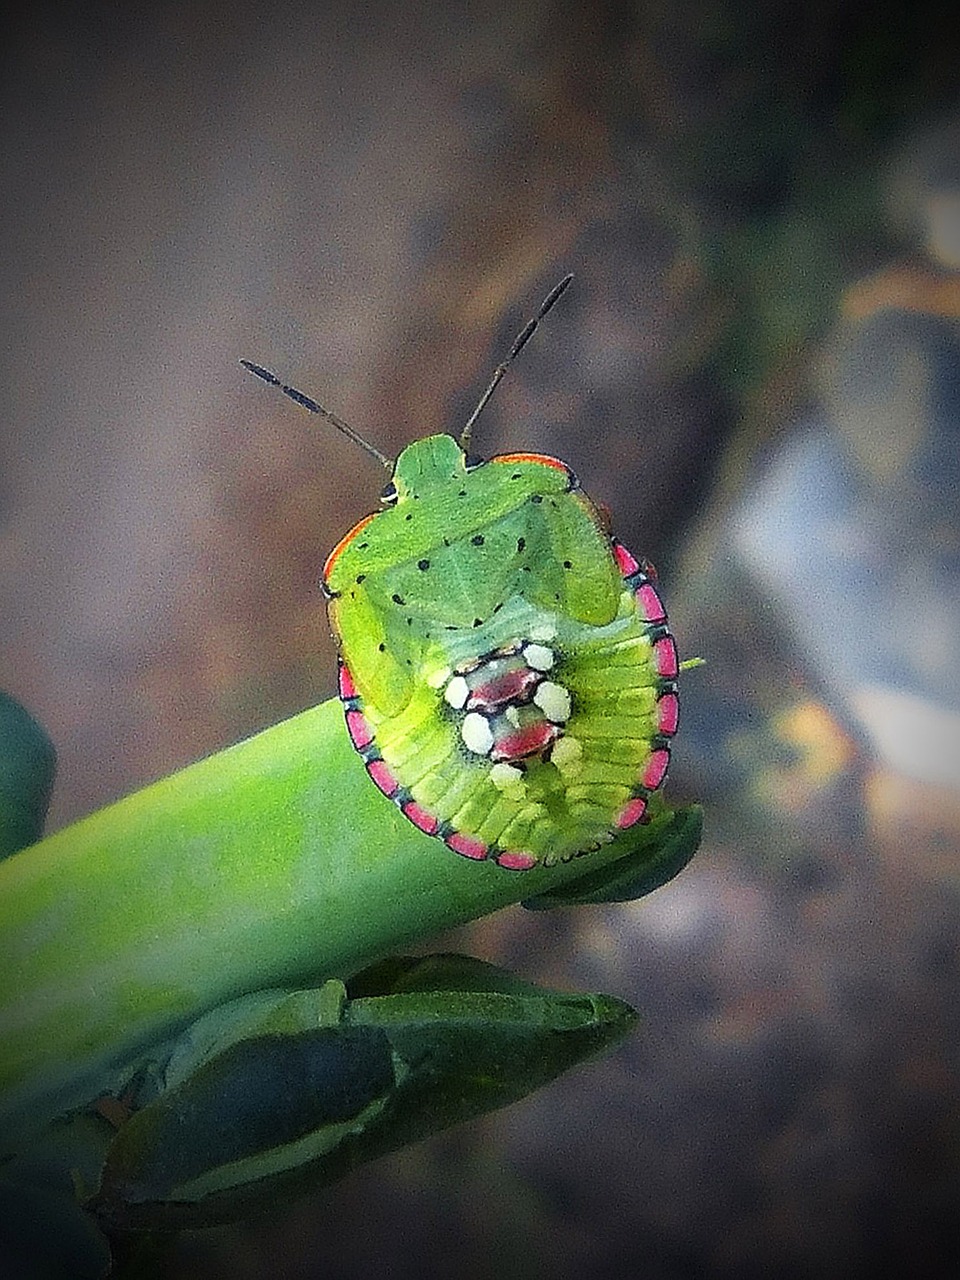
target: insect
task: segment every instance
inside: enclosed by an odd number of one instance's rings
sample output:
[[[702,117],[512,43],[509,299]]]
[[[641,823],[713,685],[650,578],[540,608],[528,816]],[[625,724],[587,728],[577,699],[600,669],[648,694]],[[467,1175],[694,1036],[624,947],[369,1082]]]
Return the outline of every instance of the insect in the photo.
[[[393,472],[381,496],[384,509],[359,521],[327,557],[321,580],[339,650],[339,690],[349,735],[373,783],[419,828],[462,855],[516,870],[551,864],[591,851],[644,818],[649,798],[666,777],[678,716],[678,655],[652,569],[611,536],[568,465],[551,456],[518,451],[479,460],[469,450],[472,427],[506,370],[573,278],[567,275],[549,294],[498,367],[458,440],[442,433],[413,442],[392,462],[315,401],[246,360],[244,367],[337,427]]]

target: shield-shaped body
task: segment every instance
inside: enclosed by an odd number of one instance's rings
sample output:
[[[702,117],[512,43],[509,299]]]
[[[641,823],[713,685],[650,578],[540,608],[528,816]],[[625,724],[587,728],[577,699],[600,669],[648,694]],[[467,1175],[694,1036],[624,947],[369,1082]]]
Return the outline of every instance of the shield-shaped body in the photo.
[[[362,520],[329,555],[323,574],[332,625],[340,645],[339,688],[350,736],[373,782],[420,828],[459,854],[517,870],[573,858],[643,819],[649,796],[663,782],[678,718],[677,651],[658,592],[649,571],[609,534],[567,465],[551,457],[520,452],[473,465],[453,438],[439,434],[411,444],[396,461],[389,508]]]

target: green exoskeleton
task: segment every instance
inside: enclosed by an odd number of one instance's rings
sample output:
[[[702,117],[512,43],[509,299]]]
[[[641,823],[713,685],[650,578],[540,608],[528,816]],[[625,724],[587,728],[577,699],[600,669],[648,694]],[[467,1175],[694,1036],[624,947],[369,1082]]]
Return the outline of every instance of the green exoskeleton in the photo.
[[[373,781],[414,824],[461,855],[518,871],[579,857],[645,817],[650,797],[665,779],[678,718],[678,655],[651,569],[637,561],[608,531],[567,464],[547,455],[513,452],[484,461],[468,453],[471,425],[507,367],[570,282],[569,275],[549,294],[536,317],[522,331],[458,442],[444,434],[420,439],[401,452],[382,498],[389,509],[360,521],[331,552],[322,575],[332,626],[340,644],[340,688],[349,734]],[[247,362],[250,370],[315,412],[333,416],[268,372]]]

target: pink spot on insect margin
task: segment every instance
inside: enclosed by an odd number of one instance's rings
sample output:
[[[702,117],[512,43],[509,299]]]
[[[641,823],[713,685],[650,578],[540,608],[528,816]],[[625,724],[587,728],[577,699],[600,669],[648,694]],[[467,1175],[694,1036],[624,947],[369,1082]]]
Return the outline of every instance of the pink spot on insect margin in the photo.
[[[399,783],[383,760],[374,760],[367,763],[367,772],[371,779],[382,792],[389,797],[397,791]]]
[[[345,717],[350,738],[355,748],[359,750],[367,746],[374,738],[373,732],[362,713],[355,710],[349,710]]]
[[[639,562],[633,556],[620,542],[613,542],[613,553],[622,576],[628,577],[637,572],[640,568]]]
[[[672,735],[676,733],[678,725],[679,711],[678,696],[674,693],[668,693],[661,697],[657,705],[658,727],[660,732],[667,735]]]
[[[515,851],[507,851],[496,856],[495,861],[501,867],[511,870],[528,870],[537,864],[537,859],[530,853]]]
[[[411,800],[402,806],[402,812],[410,821],[422,831],[429,835],[435,835],[439,826],[439,820],[414,801]]]
[[[661,785],[668,769],[670,758],[670,751],[664,748],[653,752],[640,778],[641,785],[652,792]]]
[[[616,820],[616,826],[621,829],[626,829],[634,825],[642,819],[646,811],[647,803],[645,799],[638,797],[628,802],[621,811]]]
[[[353,698],[357,696],[357,691],[353,681],[351,673],[345,664],[341,663],[339,669],[338,678],[339,696],[345,701]]]
[[[460,833],[454,833],[447,838],[445,842],[449,848],[461,855],[475,860],[482,860],[488,856],[489,848],[484,842]]]
[[[656,669],[659,675],[663,677],[672,678],[678,676],[678,658],[675,641],[672,636],[665,636],[654,643],[653,647]]]
[[[634,594],[639,607],[641,615],[646,622],[658,622],[666,619],[666,612],[662,602],[655,588],[648,582],[641,585]]]

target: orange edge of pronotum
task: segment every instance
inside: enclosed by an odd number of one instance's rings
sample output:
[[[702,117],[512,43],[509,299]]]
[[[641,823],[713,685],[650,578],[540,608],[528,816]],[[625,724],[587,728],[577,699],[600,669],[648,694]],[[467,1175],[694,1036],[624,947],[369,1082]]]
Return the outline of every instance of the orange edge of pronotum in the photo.
[[[534,453],[519,452],[493,456],[489,461],[493,463],[509,464],[524,463],[532,463],[549,466],[570,475],[570,468],[566,463],[552,456]]]
[[[325,562],[322,575],[325,582],[328,580],[336,560],[349,544],[379,513],[374,512],[364,517],[343,536],[329,554]]]

